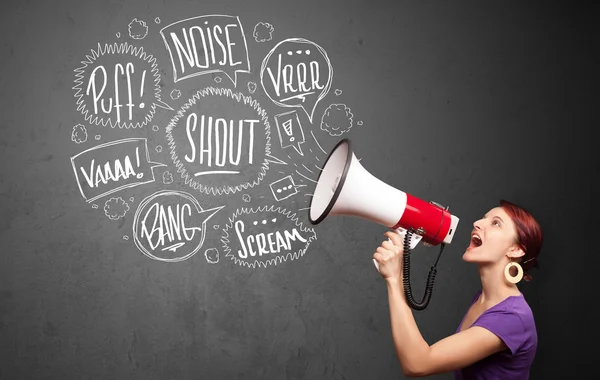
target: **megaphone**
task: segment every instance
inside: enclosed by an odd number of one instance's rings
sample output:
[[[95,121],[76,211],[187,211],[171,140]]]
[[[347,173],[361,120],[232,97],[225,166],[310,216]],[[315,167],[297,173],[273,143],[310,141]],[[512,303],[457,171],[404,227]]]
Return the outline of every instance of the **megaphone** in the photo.
[[[391,186],[370,174],[360,163],[353,152],[351,141],[346,137],[337,143],[328,156],[318,177],[316,186],[309,206],[309,222],[314,225],[318,224],[328,217],[335,215],[360,217],[388,227],[404,237],[404,287],[408,302],[413,309],[422,310],[428,305],[431,296],[437,263],[445,244],[451,243],[459,222],[459,218],[449,213],[448,209],[435,202],[427,202]],[[410,250],[414,249],[421,240],[428,247],[441,245],[440,254],[429,274],[423,302],[416,302],[412,296],[410,285]]]

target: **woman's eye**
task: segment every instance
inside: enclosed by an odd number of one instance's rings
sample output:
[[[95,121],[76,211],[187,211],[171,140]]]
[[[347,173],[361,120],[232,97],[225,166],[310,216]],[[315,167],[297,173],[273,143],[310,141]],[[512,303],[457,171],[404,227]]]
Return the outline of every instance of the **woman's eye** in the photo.
[[[493,223],[495,225],[500,225],[500,223],[496,220],[494,220]]]

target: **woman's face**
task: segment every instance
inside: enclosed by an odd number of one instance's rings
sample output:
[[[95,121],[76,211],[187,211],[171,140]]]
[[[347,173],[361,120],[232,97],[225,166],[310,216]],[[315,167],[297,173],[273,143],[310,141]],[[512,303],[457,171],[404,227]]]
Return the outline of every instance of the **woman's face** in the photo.
[[[515,224],[501,206],[492,209],[481,219],[474,222],[470,243],[463,255],[463,260],[467,262],[482,263],[495,263],[504,260],[509,253],[519,253],[519,250],[511,251],[511,248],[519,248],[516,243],[517,237]]]

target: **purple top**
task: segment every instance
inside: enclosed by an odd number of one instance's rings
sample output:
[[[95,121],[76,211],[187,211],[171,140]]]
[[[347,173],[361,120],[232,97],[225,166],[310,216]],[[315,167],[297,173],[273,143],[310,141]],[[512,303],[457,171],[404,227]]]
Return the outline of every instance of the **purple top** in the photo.
[[[482,313],[471,326],[479,326],[487,329],[502,339],[506,345],[508,349],[489,356],[465,368],[454,372],[456,380],[484,379],[488,380],[501,379],[529,379],[529,370],[535,356],[537,347],[537,335],[535,323],[532,311],[522,293],[518,296],[510,296]],[[475,302],[481,293],[479,289],[471,304]],[[456,332],[458,333],[463,322],[464,316]]]

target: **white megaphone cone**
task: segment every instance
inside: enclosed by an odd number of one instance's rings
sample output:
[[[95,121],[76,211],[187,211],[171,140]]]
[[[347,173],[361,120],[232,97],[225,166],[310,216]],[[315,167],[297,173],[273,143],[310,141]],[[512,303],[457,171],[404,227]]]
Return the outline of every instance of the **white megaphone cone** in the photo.
[[[360,217],[388,227],[404,237],[410,229],[410,249],[414,249],[421,239],[428,246],[451,243],[460,219],[449,213],[446,209],[434,202],[426,202],[391,186],[378,179],[365,170],[353,153],[349,139],[342,139],[331,151],[319,175],[309,209],[309,222],[314,225],[321,223],[328,216],[339,215]]]

